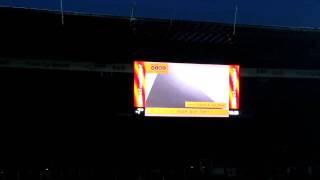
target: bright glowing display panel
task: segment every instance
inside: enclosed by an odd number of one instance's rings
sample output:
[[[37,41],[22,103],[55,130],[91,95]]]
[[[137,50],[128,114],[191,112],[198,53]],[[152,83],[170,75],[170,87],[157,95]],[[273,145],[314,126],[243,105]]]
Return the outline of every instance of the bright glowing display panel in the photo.
[[[238,115],[239,105],[239,78],[240,72],[239,65],[222,65],[200,64],[174,63],[135,61],[134,64],[134,107],[138,109],[139,114],[142,110],[146,116],[183,117],[229,117],[229,115]]]

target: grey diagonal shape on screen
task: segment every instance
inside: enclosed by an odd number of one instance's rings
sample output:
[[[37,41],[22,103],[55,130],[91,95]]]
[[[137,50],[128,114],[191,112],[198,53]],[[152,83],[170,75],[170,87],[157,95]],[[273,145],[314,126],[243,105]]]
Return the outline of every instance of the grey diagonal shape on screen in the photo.
[[[146,104],[147,107],[167,107],[184,108],[185,106],[185,101],[190,101],[209,102],[213,102],[213,100],[203,92],[202,91],[184,83],[183,82],[178,80],[175,76],[168,74],[160,74],[162,75],[158,75],[154,83],[150,93],[147,99]]]

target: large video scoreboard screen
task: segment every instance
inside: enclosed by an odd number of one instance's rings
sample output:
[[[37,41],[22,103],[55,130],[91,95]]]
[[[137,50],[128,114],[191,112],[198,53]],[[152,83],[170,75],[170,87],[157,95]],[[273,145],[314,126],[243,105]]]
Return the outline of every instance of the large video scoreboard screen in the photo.
[[[157,62],[135,61],[134,64],[134,106],[138,115],[142,113],[146,116],[173,117],[229,117],[229,115],[239,115],[239,80],[240,70],[239,65],[224,65],[202,64],[172,63]]]

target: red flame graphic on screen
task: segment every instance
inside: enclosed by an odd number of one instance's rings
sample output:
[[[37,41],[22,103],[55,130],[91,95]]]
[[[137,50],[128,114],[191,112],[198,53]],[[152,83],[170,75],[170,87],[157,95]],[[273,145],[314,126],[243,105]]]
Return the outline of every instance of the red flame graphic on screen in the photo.
[[[229,88],[230,86],[229,95],[229,108],[232,110],[237,110],[239,109],[240,101],[239,103],[240,89],[240,69],[239,65],[230,65],[229,68]]]
[[[141,107],[145,107],[145,67],[144,62],[140,61],[135,61],[134,64],[134,107],[137,108]]]

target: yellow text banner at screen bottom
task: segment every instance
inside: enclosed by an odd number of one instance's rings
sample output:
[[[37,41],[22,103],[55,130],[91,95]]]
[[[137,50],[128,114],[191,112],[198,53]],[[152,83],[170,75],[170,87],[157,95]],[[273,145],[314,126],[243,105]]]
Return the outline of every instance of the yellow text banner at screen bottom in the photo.
[[[227,105],[226,103],[209,102],[198,102],[186,101],[185,103],[185,107],[196,108],[208,108],[221,109],[225,109]]]
[[[229,111],[224,109],[207,109],[181,108],[146,108],[146,113],[145,111],[146,116],[180,116],[193,117],[191,116],[200,117],[228,117],[229,115]]]

